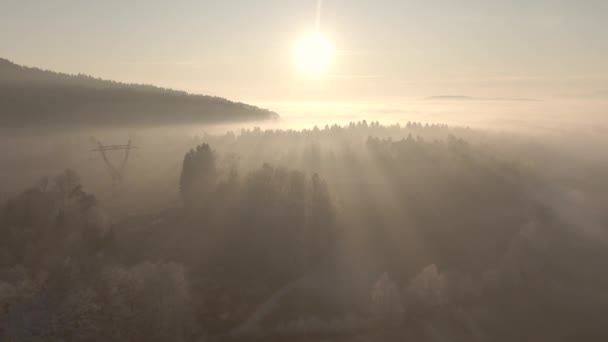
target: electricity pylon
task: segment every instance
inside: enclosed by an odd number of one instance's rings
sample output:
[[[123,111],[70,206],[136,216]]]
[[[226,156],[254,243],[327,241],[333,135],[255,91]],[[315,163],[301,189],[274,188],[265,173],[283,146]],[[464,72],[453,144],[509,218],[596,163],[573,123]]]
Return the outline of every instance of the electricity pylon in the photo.
[[[97,142],[98,147],[90,151],[94,152],[99,152],[103,159],[112,179],[112,189],[115,194],[116,189],[121,186],[123,181],[124,177],[125,168],[127,164],[131,150],[137,148],[131,144],[130,138],[126,145],[103,145],[99,140]],[[107,154],[108,151],[124,151],[124,155],[120,163],[116,166],[108,159]]]

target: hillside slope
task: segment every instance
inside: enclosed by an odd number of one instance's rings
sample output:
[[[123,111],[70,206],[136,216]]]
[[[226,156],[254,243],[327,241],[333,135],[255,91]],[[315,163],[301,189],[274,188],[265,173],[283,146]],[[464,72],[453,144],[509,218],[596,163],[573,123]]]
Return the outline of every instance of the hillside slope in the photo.
[[[128,84],[94,78],[86,75],[71,75],[21,66],[0,58],[0,122],[1,126],[72,125],[146,125],[169,124],[210,123],[275,119],[279,116],[271,111],[217,97],[189,94],[184,92],[147,85]]]

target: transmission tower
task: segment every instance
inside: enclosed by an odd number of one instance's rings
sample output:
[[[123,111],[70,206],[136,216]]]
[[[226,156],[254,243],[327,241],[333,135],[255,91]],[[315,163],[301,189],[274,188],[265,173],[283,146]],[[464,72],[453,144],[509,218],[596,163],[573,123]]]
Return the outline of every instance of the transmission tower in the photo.
[[[131,145],[131,138],[126,145],[104,145],[99,141],[97,141],[97,148],[90,150],[93,152],[99,152],[101,156],[112,179],[112,185],[113,193],[119,187],[121,186],[124,178],[124,174],[131,150],[138,147]],[[115,166],[110,160],[106,154],[110,151],[123,151],[124,155],[119,164]]]

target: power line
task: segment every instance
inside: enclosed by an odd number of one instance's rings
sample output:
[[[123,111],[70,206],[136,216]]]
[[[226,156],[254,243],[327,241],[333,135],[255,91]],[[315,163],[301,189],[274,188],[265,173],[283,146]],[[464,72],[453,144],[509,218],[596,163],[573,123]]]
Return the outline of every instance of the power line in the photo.
[[[93,152],[99,152],[101,156],[112,179],[113,193],[117,187],[121,186],[124,178],[125,169],[130,155],[130,151],[137,148],[137,146],[132,145],[130,138],[127,144],[119,145],[103,145],[101,141],[98,140],[97,143],[98,147],[90,151]],[[118,165],[114,165],[110,160],[106,152],[110,151],[124,151],[123,157]]]

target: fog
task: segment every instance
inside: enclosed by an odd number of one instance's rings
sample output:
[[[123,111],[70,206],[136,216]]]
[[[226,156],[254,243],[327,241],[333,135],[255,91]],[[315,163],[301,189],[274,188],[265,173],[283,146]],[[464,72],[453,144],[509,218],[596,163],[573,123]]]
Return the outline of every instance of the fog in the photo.
[[[608,1],[394,1],[257,0],[253,1],[0,1],[0,342],[253,342],[272,341],[318,342],[397,341],[440,342],[533,342],[608,341],[608,276],[605,271],[608,249]]]
[[[281,114],[281,119],[276,124],[275,128],[291,128],[298,129],[335,124],[347,124],[352,121],[373,120],[384,124],[403,123],[410,121],[430,123],[439,123],[502,131],[525,133],[532,135],[560,132],[571,132],[577,130],[587,130],[591,127],[599,132],[606,129],[608,122],[605,113],[608,108],[608,99],[602,97],[582,98],[558,98],[536,99],[501,98],[445,97],[438,96],[427,98],[409,98],[358,104],[354,103],[270,103],[260,102],[260,106],[274,110]]]
[[[602,101],[542,101],[498,99],[430,99],[390,105],[296,104],[257,104],[281,114],[280,120],[258,122],[93,128],[82,126],[2,130],[0,173],[2,210],[0,218],[0,336],[6,341],[124,341],[303,340],[532,341],[602,340],[607,337],[601,319],[608,311],[608,279],[602,271],[607,252],[608,164]],[[105,162],[98,148],[129,144],[132,150],[108,150]],[[112,179],[110,170],[125,161],[121,179]]]

